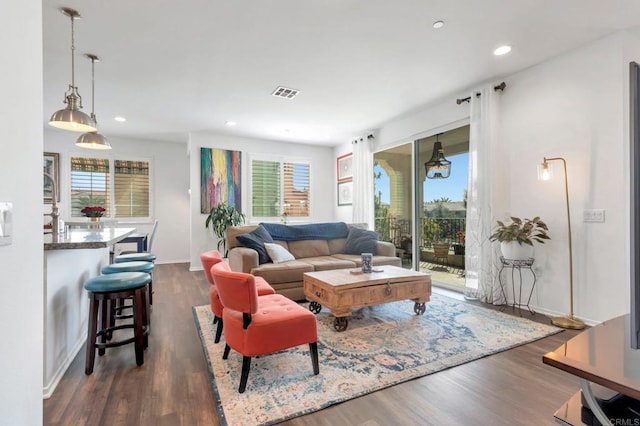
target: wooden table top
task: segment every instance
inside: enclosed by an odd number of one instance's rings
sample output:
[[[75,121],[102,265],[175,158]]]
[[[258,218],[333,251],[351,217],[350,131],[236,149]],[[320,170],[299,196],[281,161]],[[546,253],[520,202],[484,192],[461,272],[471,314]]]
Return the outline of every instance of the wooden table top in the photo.
[[[389,265],[373,266],[373,272],[369,273],[363,273],[361,268],[339,269],[304,273],[304,281],[310,280],[322,283],[328,286],[334,287],[349,288],[367,286],[380,284],[405,282],[410,281],[425,281],[430,283],[430,275],[422,272],[411,270]]]

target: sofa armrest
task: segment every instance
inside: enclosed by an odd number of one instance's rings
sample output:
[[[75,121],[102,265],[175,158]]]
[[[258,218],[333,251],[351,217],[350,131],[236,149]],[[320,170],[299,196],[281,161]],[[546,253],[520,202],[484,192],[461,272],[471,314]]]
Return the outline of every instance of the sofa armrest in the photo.
[[[378,241],[377,244],[377,255],[393,257],[397,256],[396,255],[396,248],[393,243],[384,241]]]
[[[258,252],[250,248],[244,247],[235,247],[229,251],[228,256],[229,264],[232,271],[238,272],[251,273],[252,268],[257,268],[259,264]]]

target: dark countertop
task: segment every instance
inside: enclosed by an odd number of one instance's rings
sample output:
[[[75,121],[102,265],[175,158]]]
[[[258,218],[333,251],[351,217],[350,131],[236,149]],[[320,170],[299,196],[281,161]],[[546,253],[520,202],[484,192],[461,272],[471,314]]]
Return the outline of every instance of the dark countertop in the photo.
[[[135,232],[136,228],[124,228],[107,227],[100,229],[68,229],[65,233],[59,234],[56,239],[51,233],[44,234],[44,250],[88,249],[105,248],[114,244]]]

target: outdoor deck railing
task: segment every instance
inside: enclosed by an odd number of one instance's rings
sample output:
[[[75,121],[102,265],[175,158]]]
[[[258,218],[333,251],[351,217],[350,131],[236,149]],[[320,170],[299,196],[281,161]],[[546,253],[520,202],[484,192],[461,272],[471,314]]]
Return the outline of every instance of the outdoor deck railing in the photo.
[[[458,234],[459,230],[465,232],[466,218],[436,218],[426,217],[421,220],[420,233],[420,247],[431,248],[432,242],[447,242],[451,245],[460,243]],[[412,229],[410,220],[397,218],[390,215],[390,217],[375,218],[375,231],[380,234],[380,240],[393,242],[396,247],[402,248],[411,239],[412,233]]]

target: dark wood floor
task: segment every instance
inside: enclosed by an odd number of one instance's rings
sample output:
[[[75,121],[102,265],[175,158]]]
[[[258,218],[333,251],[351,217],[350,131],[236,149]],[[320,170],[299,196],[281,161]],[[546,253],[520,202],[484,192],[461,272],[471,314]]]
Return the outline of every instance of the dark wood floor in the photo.
[[[84,375],[84,349],[78,354],[51,398],[44,401],[44,423],[48,425],[219,425],[204,355],[194,324],[191,307],[208,303],[208,285],[202,272],[188,272],[188,264],[157,265],[154,275],[153,329],[143,367],[136,367],[132,345],[108,350],[104,357],[97,357],[94,373],[88,377]],[[565,331],[548,338],[386,389],[286,422],[287,425],[476,425],[553,425],[553,412],[579,388],[579,379],[542,363],[543,354],[556,348],[577,332]],[[547,320],[539,314],[532,318],[542,322]]]

